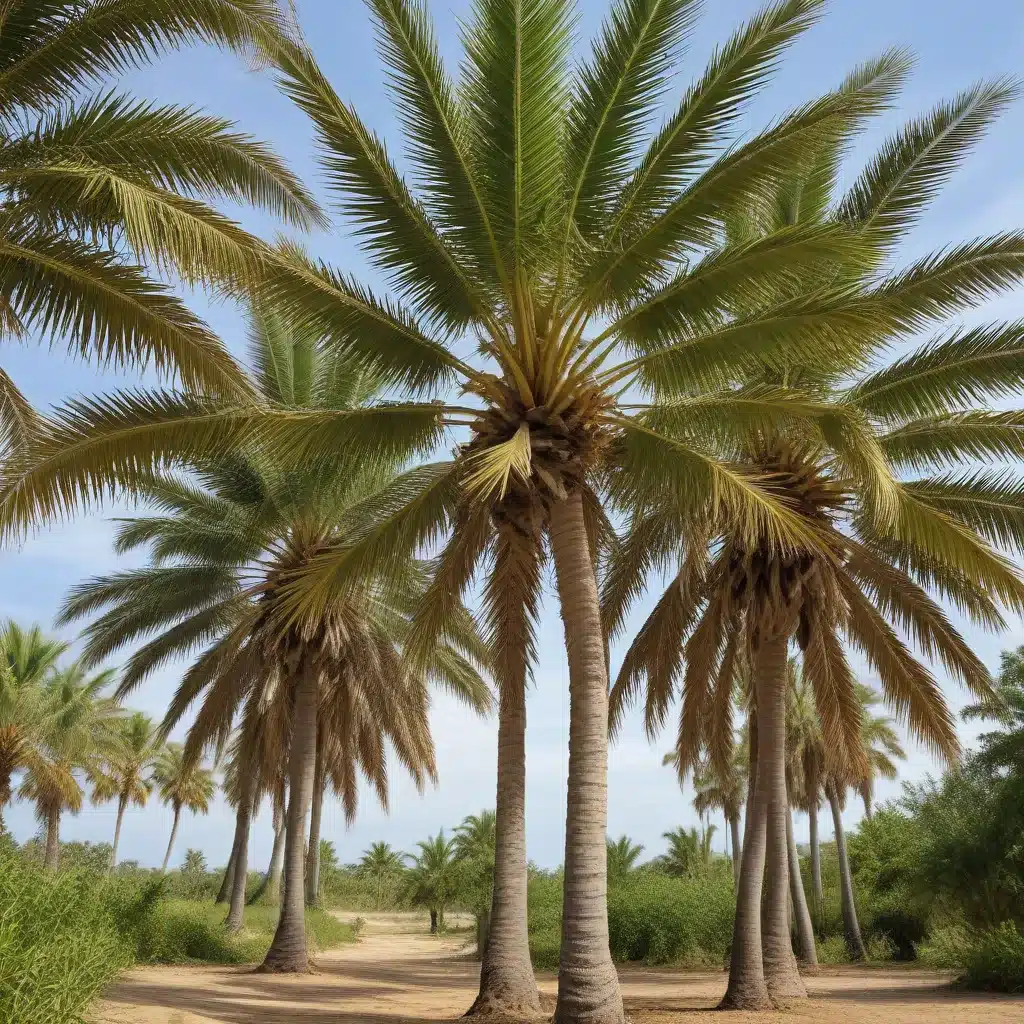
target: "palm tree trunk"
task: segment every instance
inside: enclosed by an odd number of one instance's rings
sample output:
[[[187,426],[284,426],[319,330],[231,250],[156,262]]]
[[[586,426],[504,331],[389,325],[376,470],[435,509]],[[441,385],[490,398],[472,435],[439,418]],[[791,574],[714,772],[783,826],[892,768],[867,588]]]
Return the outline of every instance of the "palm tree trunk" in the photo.
[[[434,935],[438,933],[438,914],[437,910],[432,908],[429,912],[430,918],[430,934]]]
[[[562,933],[555,1024],[620,1024],[625,1019],[617,974],[610,955],[607,910],[607,850],[608,674],[593,556],[589,546],[580,493],[574,492],[567,500],[557,503],[551,511],[550,536],[568,656],[570,688],[569,754]]]
[[[280,894],[280,879],[282,871],[285,834],[284,821],[279,819],[275,810],[274,835],[274,839],[269,867],[265,876],[249,900],[250,905],[255,903],[265,895],[270,903],[276,902]]]
[[[319,894],[320,846],[323,801],[326,787],[322,737],[319,737],[317,745],[307,855],[305,870],[306,876],[305,904],[309,907],[317,905]]]
[[[838,795],[833,784],[828,784],[827,793],[833,817],[839,865],[842,912],[846,939],[850,955],[853,960],[866,960],[866,953],[859,926],[855,903],[846,844]]]
[[[180,821],[181,809],[181,805],[175,804],[173,811],[173,817],[172,828],[161,869],[161,874],[166,874],[168,867],[172,851],[175,843]]]
[[[811,797],[809,809],[809,833],[814,914],[815,920],[820,929],[824,905],[824,901],[821,871],[819,831],[818,826],[818,793],[813,793]]]
[[[242,802],[236,809],[236,820],[231,851],[222,883],[214,904],[226,903],[230,898],[234,886],[235,870],[238,861],[242,834]]]
[[[814,932],[806,897],[792,823],[792,810],[787,817],[787,832],[790,884],[793,910],[798,937],[800,958],[807,967],[816,969],[818,962],[816,952]]]
[[[304,658],[299,669],[289,767],[289,796],[284,861],[284,888],[279,919],[275,935],[261,968],[265,971],[286,972],[308,972],[309,966],[305,929],[304,846],[306,822],[313,790],[317,741],[318,676]]]
[[[525,821],[525,730],[526,726],[525,695],[520,685],[514,685],[515,692],[503,692],[499,709],[495,847],[492,901],[486,936],[482,944],[482,962],[479,993],[468,1013],[496,1013],[509,1017],[527,1017],[539,1012],[539,994],[530,959],[527,912],[527,867]]]
[[[239,833],[239,842],[235,860],[228,915],[225,921],[225,928],[230,933],[238,932],[242,928],[246,901],[246,890],[248,870],[248,852],[249,836],[255,801],[244,788],[239,803],[239,815],[237,825]]]
[[[737,813],[729,817],[729,825],[731,833],[732,847],[732,861],[734,880],[734,888],[738,893],[740,880],[742,848],[740,839],[739,816]]]
[[[60,854],[59,835],[60,813],[59,809],[50,809],[47,814],[46,845],[44,863],[44,869],[52,874],[58,870]]]
[[[751,714],[749,721],[750,762],[748,780],[745,821],[732,941],[727,991],[720,1004],[721,1009],[769,1010],[772,1006],[765,979],[762,957],[761,928],[761,908],[766,846],[766,816],[767,804],[760,772],[761,746],[759,742],[756,715]]]
[[[127,796],[123,795],[119,797],[114,837],[109,867],[107,871],[112,871],[116,867],[118,851],[124,815],[127,805]]]

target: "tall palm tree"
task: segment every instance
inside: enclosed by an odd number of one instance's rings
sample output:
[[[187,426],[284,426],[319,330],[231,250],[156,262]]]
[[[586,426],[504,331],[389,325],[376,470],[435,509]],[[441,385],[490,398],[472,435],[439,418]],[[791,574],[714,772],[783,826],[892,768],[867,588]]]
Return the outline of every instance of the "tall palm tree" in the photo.
[[[897,761],[905,759],[906,755],[891,717],[873,713],[873,709],[881,702],[881,697],[870,687],[860,684],[858,688],[858,697],[862,705],[861,742],[864,755],[863,772],[855,787],[863,802],[867,819],[872,819],[875,781],[880,777],[891,781],[898,777]]]
[[[163,743],[160,735],[147,715],[137,712],[118,722],[115,735],[99,764],[91,771],[92,803],[97,804],[113,800],[117,800],[117,813],[109,869],[113,870],[116,865],[124,814],[130,804],[144,808],[154,788],[154,771],[162,755]]]
[[[365,877],[371,878],[375,885],[375,909],[380,911],[385,883],[400,877],[406,871],[402,855],[385,842],[379,841],[372,844],[363,854],[360,860],[358,870]]]
[[[225,348],[170,290],[147,276],[146,265],[173,271],[188,281],[235,289],[255,279],[264,246],[207,203],[226,199],[256,206],[301,229],[323,221],[310,194],[266,146],[236,131],[232,122],[180,106],[153,104],[101,83],[159,59],[164,53],[197,43],[210,43],[246,57],[265,59],[286,28],[279,6],[270,0],[48,0],[6,4],[0,53],[4,235],[0,284],[0,333],[9,336],[44,334],[101,363],[153,365],[177,375],[186,387],[241,394]],[[32,424],[32,413],[7,374],[0,372],[0,430],[6,443],[22,439]]]
[[[427,907],[430,914],[430,934],[436,934],[445,928],[445,911],[456,895],[457,871],[454,840],[445,838],[443,829],[438,834],[418,843],[419,854],[408,856],[412,863],[408,870],[409,891],[414,904]]]
[[[635,843],[626,835],[622,835],[615,841],[610,836],[607,840],[607,869],[609,881],[622,881],[635,869],[636,864],[644,849],[643,845]]]
[[[1024,593],[1019,575],[996,547],[1021,545],[1020,483],[1010,475],[947,472],[964,460],[1018,458],[1018,412],[990,413],[984,402],[1017,388],[1020,374],[1011,354],[1019,344],[1020,325],[996,324],[970,331],[957,330],[888,365],[862,367],[892,333],[884,325],[845,367],[814,364],[740,377],[740,390],[793,386],[853,418],[835,430],[823,415],[816,431],[755,422],[746,441],[731,450],[738,461],[757,471],[801,515],[814,543],[781,544],[767,535],[755,540],[711,526],[701,538],[690,525],[684,566],[626,656],[612,700],[615,707],[630,700],[647,677],[647,724],[652,730],[662,723],[679,681],[684,691],[678,749],[693,759],[707,744],[724,763],[731,729],[731,691],[737,658],[749,657],[754,665],[761,760],[755,770],[756,844],[747,844],[733,946],[733,968],[725,1005],[756,1007],[804,993],[789,943],[785,709],[789,644],[795,640],[803,650],[827,745],[850,764],[860,760],[860,713],[841,638],[862,649],[882,681],[886,699],[937,752],[951,757],[959,749],[951,718],[935,679],[913,656],[891,621],[974,693],[988,692],[988,673],[927,591],[951,598],[975,621],[990,628],[1001,624],[1000,605],[1019,609]],[[797,276],[762,300],[773,306],[784,293],[797,305],[820,292],[824,281],[845,281],[843,288],[899,290],[961,259],[987,258],[1024,237],[1006,234],[936,254],[878,283],[880,262],[915,223],[919,212],[1014,92],[1004,81],[976,87],[911,124],[890,141],[838,204],[831,203],[845,132],[810,161],[797,163],[771,199],[737,213],[726,233],[748,243],[815,223],[841,224],[878,247],[878,254],[859,270],[852,266]],[[609,575],[606,623],[611,629],[636,589],[637,570],[677,556],[684,533],[654,507],[637,517]],[[989,294],[987,286],[947,292],[931,309],[939,319]],[[765,933],[760,924],[762,873],[766,862]]]
[[[13,775],[24,767],[35,743],[42,737],[50,714],[42,687],[45,679],[67,647],[64,642],[45,637],[38,625],[25,630],[9,619],[0,633],[0,752],[0,824],[4,810],[12,795]]]
[[[62,669],[53,669],[42,691],[43,723],[41,734],[24,763],[24,776],[18,795],[35,802],[37,819],[46,827],[44,867],[49,871],[57,871],[60,851],[59,838],[60,819],[63,812],[79,814],[84,794],[80,776],[90,773],[110,747],[121,711],[115,702],[103,693],[115,678],[115,670],[107,669],[91,675],[79,661]]]
[[[122,689],[128,690],[172,654],[207,646],[185,675],[163,722],[167,733],[196,699],[201,705],[186,741],[186,761],[225,742],[236,714],[243,712],[256,724],[271,713],[279,724],[264,729],[268,744],[243,744],[244,768],[240,770],[231,923],[240,922],[245,876],[240,865],[256,792],[251,785],[287,757],[289,779],[284,858],[284,898],[277,931],[264,965],[267,970],[305,971],[308,967],[304,917],[306,823],[315,790],[322,794],[324,773],[329,770],[350,814],[355,814],[358,771],[365,772],[380,800],[386,800],[386,760],[388,745],[419,785],[435,774],[427,717],[430,684],[438,684],[485,712],[492,698],[477,669],[489,658],[470,615],[459,602],[430,658],[412,668],[401,658],[412,612],[427,583],[426,567],[410,558],[385,566],[367,565],[360,591],[347,590],[322,615],[293,622],[283,601],[288,580],[303,566],[318,561],[332,543],[370,531],[391,468],[379,461],[314,458],[297,464],[256,447],[240,446],[231,456],[196,462],[191,479],[168,473],[156,475],[137,492],[154,506],[154,514],[123,522],[117,548],[149,547],[153,563],[142,568],[88,581],[72,592],[61,617],[64,622],[107,609],[87,627],[86,657],[96,658],[149,634],[157,634],[127,660]],[[263,305],[252,310],[250,337],[252,384],[267,406],[297,417],[358,411],[383,385],[383,379],[366,368],[365,361],[339,349],[321,347],[317,338]],[[327,753],[317,778],[317,748]]]
[[[755,363],[844,365],[941,319],[952,307],[1013,283],[1024,271],[1024,243],[1016,234],[957,249],[889,279],[858,280],[856,289],[832,277],[796,298],[784,290],[796,279],[834,267],[864,268],[878,252],[877,240],[838,221],[786,229],[739,242],[722,231],[772,180],[892,101],[909,65],[904,53],[888,53],[841,86],[740,141],[740,110],[766,83],[786,47],[817,19],[822,0],[782,0],[760,11],[723,46],[649,141],[646,135],[695,17],[693,0],[617,0],[589,57],[572,68],[573,0],[475,0],[467,26],[464,82],[457,88],[445,70],[425,7],[415,0],[370,0],[418,194],[401,178],[379,140],[335,93],[303,42],[275,51],[282,87],[312,119],[330,186],[392,290],[385,299],[292,248],[267,261],[263,292],[327,342],[371,360],[402,400],[375,408],[312,417],[167,393],[112,396],[58,412],[19,454],[0,495],[0,527],[9,529],[52,516],[133,480],[143,468],[231,447],[241,435],[273,446],[297,466],[325,451],[352,463],[436,449],[449,427],[470,431],[450,462],[422,464],[396,483],[378,524],[352,543],[337,544],[285,585],[288,616],[316,621],[340,593],[359,589],[368,563],[383,571],[426,543],[445,539],[409,650],[426,659],[447,610],[486,566],[484,594],[500,692],[497,852],[492,929],[477,1008],[535,1011],[539,1004],[528,953],[524,819],[524,706],[544,562],[553,560],[570,666],[571,719],[558,1021],[621,1021],[623,1008],[608,945],[606,907],[607,669],[593,559],[612,533],[602,507],[609,497],[629,509],[679,508],[681,531],[713,510],[752,542],[766,534],[793,546],[813,544],[802,518],[722,452],[721,437],[744,433],[752,418],[816,420],[823,411],[811,398],[784,386],[738,391],[731,385]],[[876,173],[862,192],[862,206],[906,210],[921,190],[917,182],[895,190]],[[841,409],[851,462],[860,448],[859,411]],[[447,400],[459,388],[467,405]]]
[[[216,789],[213,770],[198,764],[186,764],[182,744],[168,743],[154,769],[153,778],[164,804],[172,808],[173,816],[172,827],[160,873],[166,873],[179,826],[182,810],[195,814],[207,814]]]

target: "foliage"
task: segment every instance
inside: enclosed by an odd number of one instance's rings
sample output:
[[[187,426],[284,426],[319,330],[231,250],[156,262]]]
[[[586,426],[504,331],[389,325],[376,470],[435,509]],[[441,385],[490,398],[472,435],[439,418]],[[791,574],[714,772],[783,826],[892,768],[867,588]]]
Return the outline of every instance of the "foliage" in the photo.
[[[627,835],[621,835],[618,840],[613,840],[610,836],[607,840],[607,873],[609,881],[620,881],[630,874],[637,866],[637,862],[644,849],[642,845],[634,843]]]
[[[676,877],[696,878],[706,873],[712,861],[711,844],[716,829],[714,825],[710,825],[701,832],[692,826],[689,830],[679,827],[662,835],[670,843],[667,853],[658,858],[657,863],[661,870]]]
[[[844,936],[836,933],[817,943],[817,952],[819,963],[831,965],[845,964],[851,961],[847,942]]]
[[[495,859],[495,839],[496,819],[495,812],[484,810],[480,814],[467,816],[454,830],[453,839],[454,858],[458,869],[456,884],[457,901],[472,911],[478,921],[490,912],[492,900]]]
[[[970,951],[961,983],[966,989],[1013,993],[1024,992],[1024,937],[1012,921],[1005,921],[1000,925],[982,932],[977,938]]]
[[[973,936],[971,930],[961,924],[950,924],[935,928],[923,942],[918,945],[916,958],[922,966],[943,970],[960,970],[967,964],[973,945]]]
[[[455,901],[458,892],[459,872],[455,857],[455,841],[446,839],[443,831],[418,844],[419,853],[410,857],[412,862],[407,875],[407,883],[411,900],[416,905],[427,907],[437,917],[436,924],[439,929],[444,928],[444,911]]]
[[[95,879],[79,871],[65,871],[55,877],[44,874],[5,847],[0,849],[0,1019],[7,1024],[82,1024],[88,1007],[101,988],[133,960],[132,945],[118,929]]]

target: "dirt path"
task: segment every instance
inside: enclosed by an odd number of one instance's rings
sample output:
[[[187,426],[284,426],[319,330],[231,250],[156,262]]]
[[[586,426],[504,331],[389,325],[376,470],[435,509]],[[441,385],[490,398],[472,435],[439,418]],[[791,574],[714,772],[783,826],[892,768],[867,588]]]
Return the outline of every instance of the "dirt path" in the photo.
[[[98,1015],[103,1024],[415,1024],[459,1017],[475,996],[478,967],[465,953],[466,935],[438,938],[425,934],[425,922],[408,914],[371,916],[361,942],[320,955],[315,975],[296,977],[259,975],[244,967],[156,967],[135,969],[109,990]],[[956,994],[946,989],[944,976],[917,971],[834,969],[807,981],[812,999],[789,1014],[729,1014],[728,1021],[764,1024],[795,1021],[827,1024],[1024,1024],[1024,998]],[[694,973],[631,967],[622,969],[623,991],[630,1017],[639,1024],[707,1023],[703,1010],[713,1006],[724,989],[725,977],[721,972]],[[553,1006],[554,978],[542,977],[540,983],[547,1006]]]

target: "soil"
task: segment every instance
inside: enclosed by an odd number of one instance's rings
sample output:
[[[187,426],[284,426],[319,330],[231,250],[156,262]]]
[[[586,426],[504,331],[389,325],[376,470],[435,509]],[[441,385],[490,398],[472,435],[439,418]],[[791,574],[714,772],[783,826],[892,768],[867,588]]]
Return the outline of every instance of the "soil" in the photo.
[[[203,966],[138,968],[129,972],[108,990],[97,1015],[103,1024],[415,1024],[456,1019],[469,1007],[475,995],[479,967],[469,954],[469,930],[440,937],[427,935],[426,920],[413,915],[369,915],[361,941],[319,955],[314,974],[302,976],[263,975],[248,968]],[[948,975],[906,968],[824,968],[818,976],[806,978],[810,999],[783,1013],[731,1013],[718,1019],[741,1024],[805,1024],[1024,1024],[1024,997],[959,993],[950,989]],[[637,1024],[708,1024],[706,1012],[725,991],[725,973],[646,968],[627,965],[619,971],[628,1016]],[[554,1006],[555,978],[545,974],[538,979],[547,1008]]]

